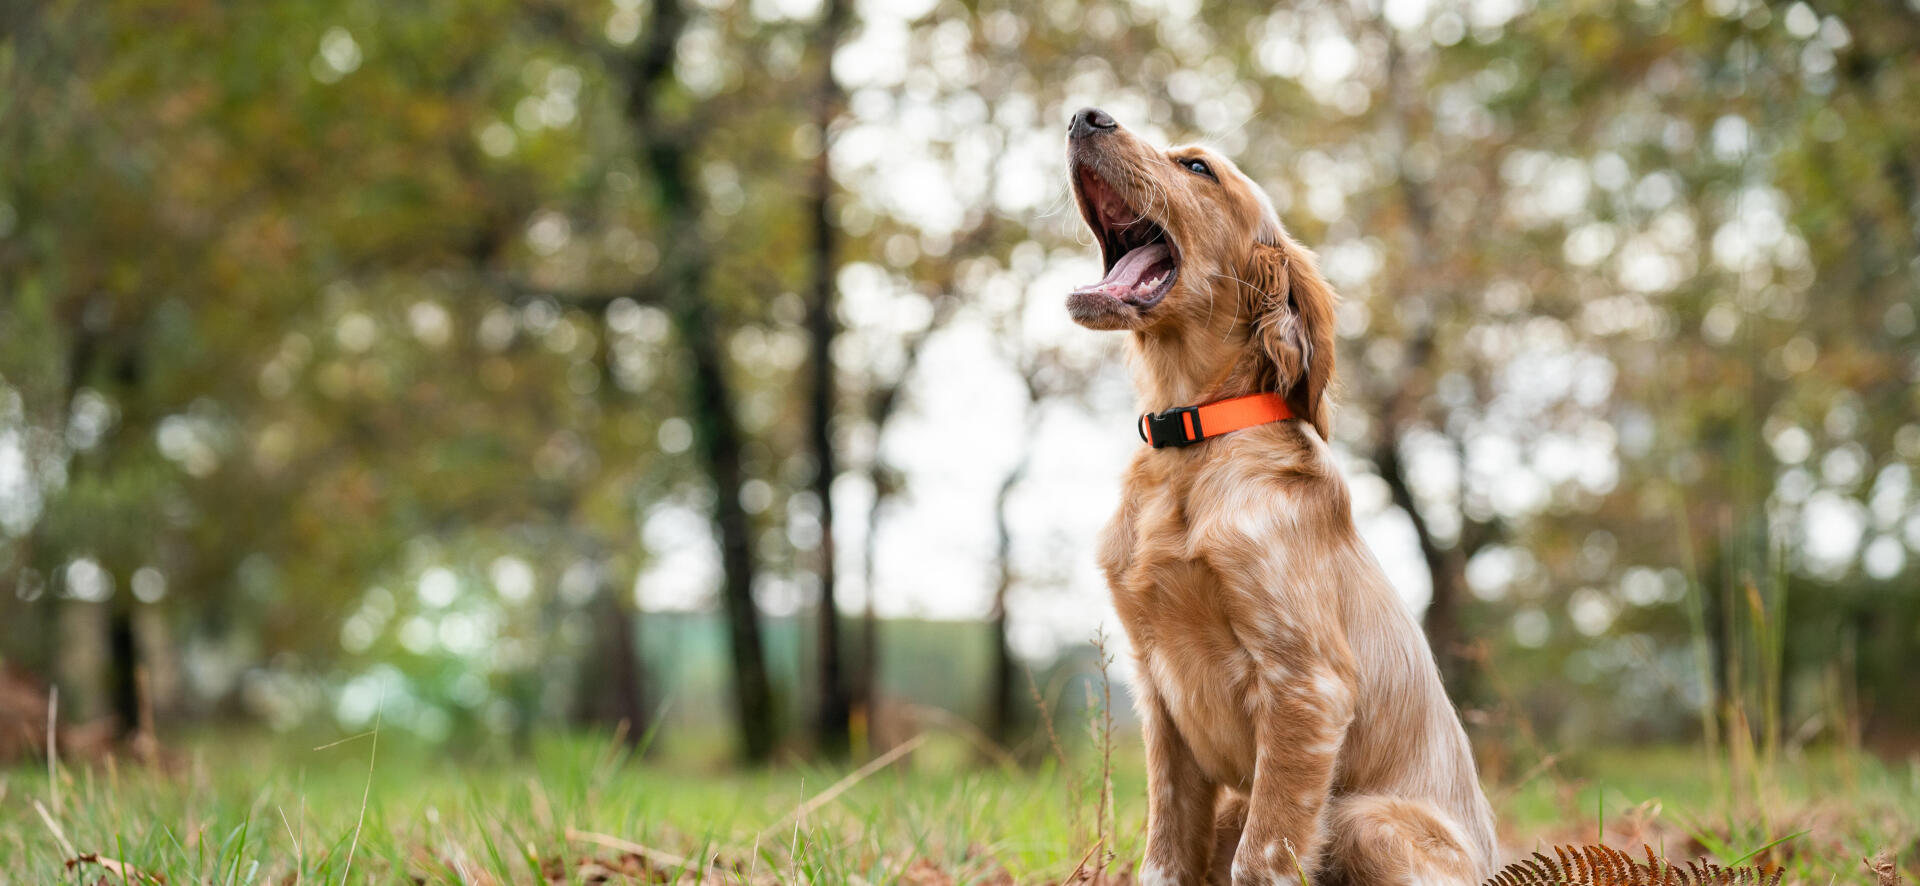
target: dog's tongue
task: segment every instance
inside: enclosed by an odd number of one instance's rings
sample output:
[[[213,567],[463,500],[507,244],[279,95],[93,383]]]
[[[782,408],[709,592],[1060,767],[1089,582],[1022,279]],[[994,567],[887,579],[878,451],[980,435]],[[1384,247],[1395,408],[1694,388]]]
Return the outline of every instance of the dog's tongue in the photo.
[[[1125,300],[1135,300],[1151,296],[1160,286],[1172,269],[1173,263],[1169,247],[1163,242],[1136,248],[1125,254],[1100,283],[1078,289],[1075,293],[1098,293]]]

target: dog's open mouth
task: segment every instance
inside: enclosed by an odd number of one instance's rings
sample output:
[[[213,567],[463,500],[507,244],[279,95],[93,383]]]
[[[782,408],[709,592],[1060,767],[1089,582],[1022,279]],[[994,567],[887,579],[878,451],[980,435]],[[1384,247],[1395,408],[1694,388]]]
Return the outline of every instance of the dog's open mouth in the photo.
[[[1160,302],[1174,286],[1179,270],[1178,248],[1162,226],[1133,207],[1115,188],[1088,168],[1076,171],[1075,184],[1084,217],[1100,242],[1107,275],[1100,282],[1075,289],[1072,294],[1076,298],[1109,298],[1144,312]]]

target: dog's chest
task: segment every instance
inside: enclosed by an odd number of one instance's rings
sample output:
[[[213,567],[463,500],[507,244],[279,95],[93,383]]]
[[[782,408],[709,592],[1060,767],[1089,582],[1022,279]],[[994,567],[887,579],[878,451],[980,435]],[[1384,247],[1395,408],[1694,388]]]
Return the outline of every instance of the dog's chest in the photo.
[[[1174,490],[1156,490],[1133,498],[1134,507],[1116,517],[1103,550],[1102,566],[1107,570],[1116,608],[1133,644],[1145,680],[1208,775],[1226,786],[1241,786],[1251,777],[1253,765],[1251,722],[1246,703],[1253,684],[1252,661],[1233,632],[1232,604],[1214,571],[1188,548],[1186,519]]]

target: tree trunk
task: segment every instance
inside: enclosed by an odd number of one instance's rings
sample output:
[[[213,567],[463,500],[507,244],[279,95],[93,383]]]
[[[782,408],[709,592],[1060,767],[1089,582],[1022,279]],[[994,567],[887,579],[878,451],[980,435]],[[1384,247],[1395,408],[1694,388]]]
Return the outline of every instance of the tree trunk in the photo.
[[[865,599],[862,611],[858,658],[850,680],[852,706],[861,722],[865,724],[870,746],[878,688],[879,651],[881,632],[877,610],[877,595],[874,539],[885,497],[882,487],[882,472],[877,465],[868,472],[874,492],[866,523],[866,540],[863,553],[863,571]],[[876,747],[870,747],[869,751],[881,751]]]
[[[735,699],[743,752],[748,761],[763,762],[771,756],[776,735],[771,687],[764,659],[759,613],[752,594],[756,565],[751,548],[751,524],[738,496],[745,477],[741,461],[742,437],[734,411],[734,397],[724,375],[723,359],[713,318],[700,289],[704,268],[682,258],[677,276],[674,313],[692,361],[692,405],[696,442],[715,487],[713,522],[721,542],[723,593],[735,675]]]
[[[130,587],[115,588],[107,605],[108,691],[112,707],[113,727],[116,738],[123,741],[131,739],[140,727],[139,655],[135,630],[135,604]]]
[[[612,633],[607,650],[616,670],[611,710],[616,720],[625,721],[626,729],[622,734],[627,747],[648,751],[639,744],[653,721],[647,707],[645,666],[638,629],[640,603],[633,597],[631,582],[624,587],[613,580],[601,542],[596,538],[591,540],[591,548],[596,559],[596,579],[600,586],[601,605],[607,607],[607,621]],[[604,402],[615,399],[621,388],[615,371],[612,347],[601,346],[596,353],[602,380],[595,393]],[[613,332],[608,321],[607,305],[600,305],[595,313],[602,343],[612,341]],[[563,525],[572,525],[577,502],[569,500]],[[617,403],[605,403],[608,410],[620,408]]]
[[[1436,661],[1451,696],[1457,701],[1466,696],[1470,667],[1465,655],[1459,610],[1466,594],[1465,565],[1470,552],[1463,515],[1461,535],[1452,546],[1440,546],[1411,492],[1399,451],[1402,427],[1417,403],[1416,388],[1399,378],[1379,414],[1380,430],[1373,458],[1381,477],[1389,485],[1394,503],[1407,514],[1415,530],[1430,580],[1431,599],[1422,621]],[[1399,194],[1412,235],[1409,263],[1416,286],[1433,286],[1436,247],[1434,200],[1427,186],[1403,168],[1395,170]],[[1387,50],[1387,92],[1397,110],[1391,137],[1402,153],[1412,138],[1406,127],[1420,101],[1417,84],[1409,74],[1398,36],[1383,29]],[[1411,343],[1409,365],[1424,366],[1436,346],[1436,332],[1429,323]]]
[[[4,664],[36,675],[50,685],[58,683],[58,653],[63,600],[53,586],[54,558],[44,540],[46,520],[42,516],[16,544],[6,571],[0,573],[0,620],[4,620],[4,628],[0,628],[0,639],[9,651],[0,657]]]
[[[1011,556],[1011,535],[1008,505],[1011,495],[1028,469],[1032,456],[1029,452],[1003,480],[997,493],[995,510],[997,581],[989,620],[994,640],[994,655],[990,691],[989,734],[1003,746],[1012,744],[1018,717],[1015,707],[1015,662],[1008,638],[1007,625],[1007,600],[1014,581],[1014,571]]]
[[[835,294],[835,224],[830,214],[833,185],[831,174],[829,133],[841,100],[841,91],[832,71],[832,57],[839,44],[848,11],[848,0],[828,0],[817,36],[820,76],[815,112],[820,144],[814,165],[811,216],[813,231],[813,295],[806,322],[811,344],[812,396],[808,437],[817,464],[812,489],[818,501],[821,529],[817,574],[820,585],[818,625],[818,707],[814,738],[819,752],[831,758],[844,758],[849,751],[849,732],[852,702],[843,666],[842,637],[836,594],[836,556],[832,486],[838,472],[832,436],[832,422],[837,410],[837,391],[832,350],[839,331]]]
[[[632,607],[621,599],[620,589],[602,574],[598,604],[602,609],[603,648],[611,679],[605,691],[604,712],[613,723],[625,723],[621,738],[629,748],[638,748],[650,724],[644,693],[644,667],[638,650],[637,623]]]
[[[884,508],[892,494],[889,466],[877,452],[865,469],[873,493],[866,517],[866,540],[862,554],[866,598],[862,616],[859,656],[851,679],[853,706],[870,725],[877,700],[881,631],[876,605],[877,594],[874,542]],[[904,400],[906,385],[928,340],[954,316],[962,300],[950,297],[934,301],[934,313],[927,326],[905,339],[905,359],[898,373],[879,388],[868,405],[868,415],[877,438],[884,436],[885,428]],[[953,254],[974,254],[985,250],[997,230],[991,212],[954,246]],[[945,288],[954,288],[951,279]]]
[[[778,731],[762,644],[759,614],[752,595],[755,573],[750,522],[738,498],[744,475],[741,459],[742,436],[734,410],[735,396],[727,381],[720,329],[704,288],[708,259],[699,234],[702,217],[685,133],[674,129],[658,114],[658,94],[671,88],[676,44],[688,21],[682,0],[661,0],[655,7],[651,38],[630,69],[627,112],[644,168],[651,174],[658,196],[663,230],[675,232],[680,241],[665,253],[659,276],[667,309],[689,361],[689,405],[698,455],[712,480],[715,496],[712,520],[721,545],[722,593],[734,669],[734,696],[743,757],[752,763],[764,762],[771,756]]]
[[[142,667],[135,630],[136,603],[132,594],[131,577],[138,561],[132,525],[144,517],[126,513],[127,504],[122,503],[117,518],[125,522],[117,531],[114,546],[120,548],[117,556],[106,556],[100,566],[107,571],[110,591],[107,624],[107,677],[117,739],[131,739],[141,723],[139,674]],[[137,338],[124,342],[111,371],[122,407],[122,425],[101,448],[101,470],[109,476],[122,476],[139,468],[128,461],[137,458],[133,452],[150,440],[152,423],[141,398],[147,370]],[[117,573],[120,579],[116,588],[112,578]]]
[[[1399,450],[1400,439],[1397,429],[1383,423],[1380,441],[1374,452],[1374,461],[1382,479],[1388,484],[1394,504],[1406,513],[1415,531],[1431,585],[1431,601],[1423,617],[1423,625],[1438,666],[1451,695],[1457,700],[1464,697],[1470,675],[1468,662],[1464,652],[1459,610],[1466,594],[1465,568],[1466,554],[1461,543],[1443,547],[1434,536],[1410,489]]]

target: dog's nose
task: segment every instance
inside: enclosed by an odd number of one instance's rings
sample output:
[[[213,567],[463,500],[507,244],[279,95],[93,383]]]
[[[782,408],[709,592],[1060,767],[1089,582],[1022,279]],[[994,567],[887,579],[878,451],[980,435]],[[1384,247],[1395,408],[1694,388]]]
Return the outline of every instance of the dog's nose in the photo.
[[[1112,131],[1118,127],[1117,122],[1109,115],[1098,108],[1086,107],[1076,112],[1070,125],[1069,132],[1072,137],[1083,137],[1099,132]]]

